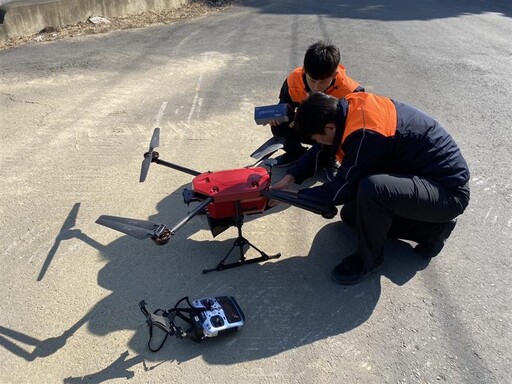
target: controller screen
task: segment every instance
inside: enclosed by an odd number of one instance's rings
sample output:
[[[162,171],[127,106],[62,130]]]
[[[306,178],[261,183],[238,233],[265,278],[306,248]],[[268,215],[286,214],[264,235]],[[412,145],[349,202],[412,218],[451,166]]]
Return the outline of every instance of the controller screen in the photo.
[[[216,297],[217,300],[223,309],[227,319],[230,323],[238,322],[242,319],[241,318],[240,314],[229,297]]]

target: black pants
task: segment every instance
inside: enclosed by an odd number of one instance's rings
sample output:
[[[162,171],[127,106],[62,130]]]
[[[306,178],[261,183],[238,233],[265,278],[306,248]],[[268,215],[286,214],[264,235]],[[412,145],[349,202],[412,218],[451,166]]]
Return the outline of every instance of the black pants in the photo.
[[[450,221],[462,213],[468,205],[470,196],[468,184],[453,190],[448,190],[436,182],[416,176],[407,176],[384,174],[377,174],[362,179],[359,184],[356,199],[344,205],[341,214],[341,219],[357,229],[358,237],[358,247],[356,254],[362,258],[365,269],[371,269],[378,258],[382,257],[382,252],[386,238],[397,238],[419,242],[426,240],[428,235],[436,224]]]

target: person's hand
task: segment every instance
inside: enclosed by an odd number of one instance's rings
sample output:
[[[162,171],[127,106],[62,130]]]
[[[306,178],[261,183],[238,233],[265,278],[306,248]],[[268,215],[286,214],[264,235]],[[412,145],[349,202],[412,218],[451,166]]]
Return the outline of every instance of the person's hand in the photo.
[[[287,174],[278,182],[270,187],[270,189],[288,189],[290,185],[294,182],[294,178],[292,175],[288,174]]]
[[[263,124],[265,127],[267,124],[270,125],[272,127],[274,127],[280,124],[277,120],[271,120],[267,123]]]
[[[276,190],[283,189],[288,189],[290,185],[294,182],[294,178],[292,175],[288,174],[287,175],[283,177],[280,181],[270,187],[270,189],[278,189]],[[273,207],[279,203],[279,201],[273,199],[269,199],[268,204],[269,207]]]

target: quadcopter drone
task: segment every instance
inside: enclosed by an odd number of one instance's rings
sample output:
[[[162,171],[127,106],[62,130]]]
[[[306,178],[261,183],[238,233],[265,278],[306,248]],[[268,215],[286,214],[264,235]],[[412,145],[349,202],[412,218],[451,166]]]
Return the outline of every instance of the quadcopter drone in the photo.
[[[194,176],[192,180],[192,189],[185,188],[182,193],[184,201],[187,205],[194,202],[200,203],[172,228],[150,221],[103,215],[95,222],[141,240],[149,237],[158,245],[166,245],[174,234],[196,215],[205,213],[213,238],[233,226],[237,228],[238,235],[229,251],[216,267],[201,271],[205,274],[212,271],[219,271],[247,264],[260,262],[281,257],[280,253],[269,255],[257,248],[242,235],[243,216],[258,214],[270,208],[268,204],[270,199],[284,202],[331,219],[338,213],[336,207],[323,201],[300,197],[296,192],[270,189],[272,167],[276,161],[268,158],[283,145],[279,141],[267,143],[251,155],[258,160],[255,165],[242,168],[203,173],[172,163],[160,159],[155,149],[159,146],[160,128],[155,128],[150,142],[149,149],[144,155],[139,182],[145,181],[151,163],[159,164]],[[244,246],[252,247],[259,253],[260,257],[245,259]],[[238,261],[226,263],[228,257],[237,246],[240,254]],[[270,168],[256,166],[262,162]]]

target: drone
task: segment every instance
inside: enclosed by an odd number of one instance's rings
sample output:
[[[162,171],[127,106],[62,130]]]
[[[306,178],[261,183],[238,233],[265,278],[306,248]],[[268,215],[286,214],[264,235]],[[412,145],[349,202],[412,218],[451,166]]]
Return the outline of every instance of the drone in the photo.
[[[257,263],[281,257],[280,253],[269,255],[258,248],[246,239],[242,233],[242,227],[245,216],[259,214],[271,208],[268,204],[270,200],[281,201],[317,214],[329,219],[333,218],[337,213],[336,207],[324,201],[303,197],[292,191],[271,189],[272,166],[277,162],[269,157],[283,145],[281,141],[268,142],[250,156],[258,160],[254,165],[241,168],[216,171],[199,172],[183,166],[162,160],[155,148],[159,147],[160,135],[160,128],[154,128],[148,151],[144,153],[139,182],[145,182],[151,163],[155,163],[193,176],[191,189],[185,188],[182,192],[184,204],[199,203],[186,216],[172,227],[150,221],[115,216],[101,215],[95,222],[140,240],[150,238],[156,245],[166,245],[177,231],[197,215],[206,215],[213,238],[231,227],[236,227],[238,235],[228,252],[215,267],[202,270],[203,274],[232,268],[247,264]],[[236,247],[239,251],[239,259],[233,262],[225,262]],[[259,257],[246,258],[245,250],[252,248],[259,253]],[[260,166],[262,163],[268,167]]]

